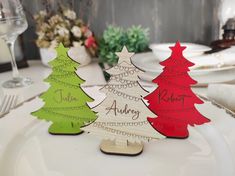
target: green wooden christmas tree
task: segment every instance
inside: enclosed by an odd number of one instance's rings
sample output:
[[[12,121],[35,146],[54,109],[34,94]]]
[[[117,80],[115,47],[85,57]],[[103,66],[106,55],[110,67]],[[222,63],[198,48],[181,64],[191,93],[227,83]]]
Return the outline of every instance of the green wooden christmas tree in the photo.
[[[68,49],[61,44],[56,48],[57,53],[57,57],[49,63],[52,68],[52,73],[44,81],[50,83],[50,88],[43,94],[40,97],[45,103],[43,107],[36,111],[31,113],[39,119],[44,119],[53,123],[49,128],[49,132],[52,134],[79,134],[82,132],[80,128],[81,127],[88,124],[96,119],[96,113],[91,110],[87,104],[87,102],[95,101],[85,93],[80,86],[84,81],[77,75],[75,71],[79,64],[68,57],[67,53]]]

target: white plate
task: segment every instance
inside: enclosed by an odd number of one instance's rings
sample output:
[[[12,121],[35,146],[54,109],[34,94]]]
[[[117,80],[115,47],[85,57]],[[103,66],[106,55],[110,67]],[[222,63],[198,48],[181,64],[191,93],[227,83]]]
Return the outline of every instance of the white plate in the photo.
[[[101,153],[99,149],[100,139],[88,134],[83,134],[79,136],[55,136],[48,134],[47,130],[49,125],[47,122],[38,120],[31,116],[30,112],[38,108],[41,104],[38,98],[25,104],[21,107],[13,111],[5,117],[0,120],[0,176],[92,176],[96,175],[101,176],[128,176],[132,175],[139,176],[154,176],[158,175],[165,176],[235,176],[235,162],[235,120],[230,114],[208,102],[197,107],[201,112],[212,120],[210,124],[189,128],[190,134],[190,138],[183,140],[171,139],[167,139],[145,143],[144,150],[142,154],[136,157],[111,156]]]
[[[159,73],[158,74],[162,72],[162,66],[158,63],[160,62],[156,60],[155,57],[152,52],[146,52],[148,53],[135,54],[132,58],[132,60],[133,64],[144,71],[155,73]],[[225,66],[227,67],[213,68],[203,69],[199,69],[191,70],[189,74],[192,76],[194,75],[198,75],[207,74],[211,72],[215,72],[228,70],[235,69],[235,66]]]
[[[193,86],[205,86],[209,84],[216,83],[233,83],[235,80],[235,69],[230,69],[232,70],[226,70],[219,72],[211,72],[207,74],[203,75],[192,75],[192,78],[197,81],[197,84]],[[142,81],[146,81],[142,84],[144,85],[148,85],[148,86],[152,85],[153,86],[152,80],[155,78],[160,74],[158,73],[145,72],[144,74],[138,76]]]
[[[211,50],[211,48],[207,46],[194,43],[180,43],[181,46],[186,46],[186,49],[184,50],[187,50],[191,52],[203,52]],[[174,43],[164,43],[156,44],[152,43],[154,44],[150,44],[150,48],[152,49],[156,49],[166,51],[170,51],[170,48],[168,47],[172,47],[176,44]]]
[[[181,46],[186,46],[186,48],[183,52],[185,57],[190,58],[196,56],[202,55],[205,52],[211,50],[211,48],[207,46],[193,43],[181,43]],[[171,51],[169,47],[175,45],[175,43],[162,43],[158,44],[152,44],[148,47],[151,48],[154,54],[158,60],[162,61],[166,59],[171,55]]]

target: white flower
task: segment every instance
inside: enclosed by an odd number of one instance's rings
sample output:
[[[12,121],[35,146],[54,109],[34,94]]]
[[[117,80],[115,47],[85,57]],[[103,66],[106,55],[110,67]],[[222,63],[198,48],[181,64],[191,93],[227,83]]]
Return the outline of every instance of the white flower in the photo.
[[[52,40],[49,48],[53,49],[57,47],[58,46],[58,42],[55,40],[53,40],[53,42]]]
[[[39,31],[38,33],[37,31],[38,38],[39,40],[44,38],[45,34],[44,32]]]
[[[44,10],[41,10],[39,13],[40,16],[45,17],[47,14],[48,13]]]
[[[82,34],[81,30],[78,26],[74,26],[71,30],[71,31],[75,37],[76,37],[80,38]]]
[[[64,14],[67,18],[71,20],[75,20],[76,18],[76,13],[74,11],[70,10],[66,10],[65,9]]]
[[[52,15],[48,21],[51,26],[53,26],[57,24],[62,23],[64,21],[61,16],[57,15],[54,15],[53,17]]]
[[[50,28],[50,26],[46,23],[45,22],[40,25],[42,26],[39,26],[41,31],[44,32],[48,31]]]
[[[60,36],[64,37],[68,35],[69,33],[69,31],[64,27],[58,26],[57,28],[57,32]]]
[[[82,45],[82,42],[73,42],[73,46],[78,48],[79,47],[83,46]]]

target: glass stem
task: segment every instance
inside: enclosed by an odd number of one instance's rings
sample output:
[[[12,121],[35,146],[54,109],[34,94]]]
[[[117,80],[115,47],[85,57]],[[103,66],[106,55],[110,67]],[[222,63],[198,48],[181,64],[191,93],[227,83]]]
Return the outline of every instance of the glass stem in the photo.
[[[12,73],[13,79],[14,79],[19,77],[19,73],[18,68],[16,62],[14,51],[14,44],[16,39],[12,39],[14,40],[7,41],[7,45],[9,49],[11,56]]]

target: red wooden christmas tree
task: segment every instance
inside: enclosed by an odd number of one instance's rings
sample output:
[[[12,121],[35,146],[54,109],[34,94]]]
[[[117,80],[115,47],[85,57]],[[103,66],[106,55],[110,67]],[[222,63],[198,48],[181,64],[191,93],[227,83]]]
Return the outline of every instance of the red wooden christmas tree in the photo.
[[[182,52],[186,47],[181,46],[179,42],[177,42],[174,47],[169,47],[172,51],[171,56],[166,60],[160,63],[163,67],[164,65],[163,72],[157,77],[152,82],[157,84],[158,88],[144,98],[149,104],[148,108],[159,117],[152,118],[148,117],[148,121],[149,121],[153,128],[162,134],[168,137],[185,138],[189,135],[187,127],[189,125],[193,126],[196,125],[200,125],[210,121],[210,120],[205,117],[198,112],[194,105],[197,104],[203,104],[203,101],[198,98],[192,91],[190,87],[197,82],[190,77],[188,73],[190,67],[194,65],[193,63],[189,61],[183,56]]]

